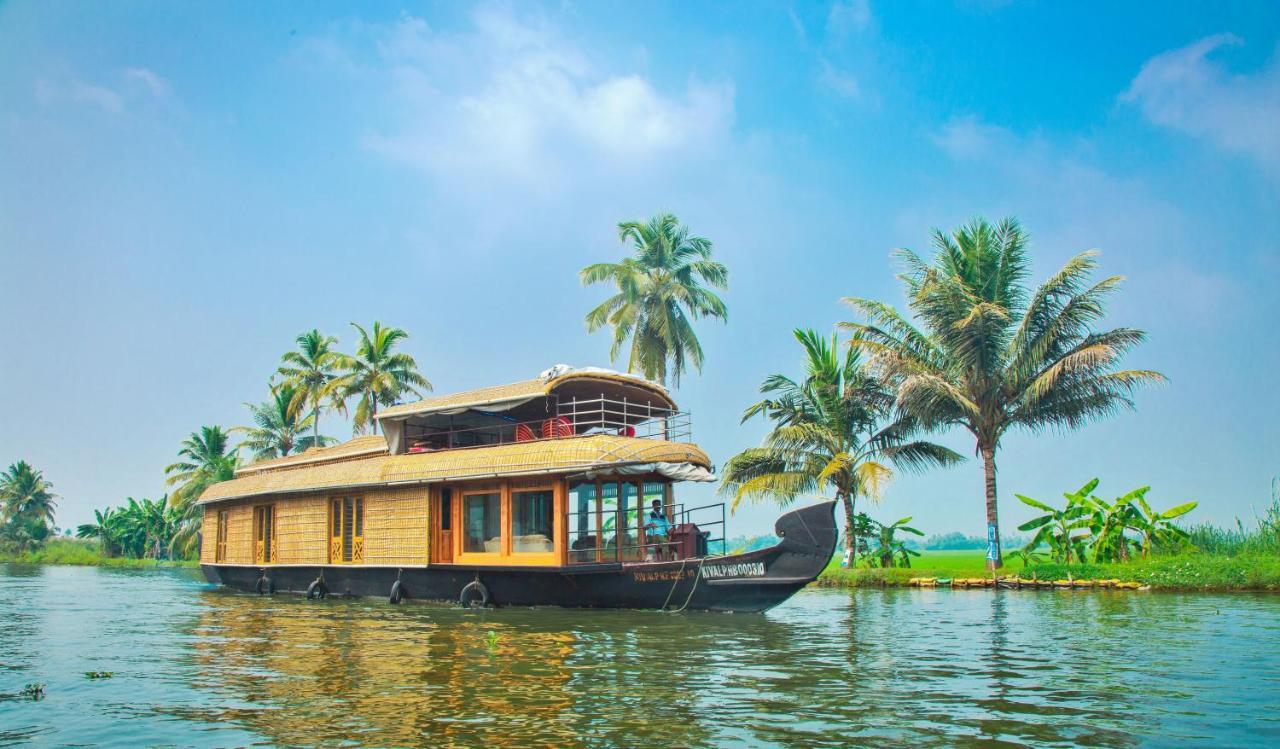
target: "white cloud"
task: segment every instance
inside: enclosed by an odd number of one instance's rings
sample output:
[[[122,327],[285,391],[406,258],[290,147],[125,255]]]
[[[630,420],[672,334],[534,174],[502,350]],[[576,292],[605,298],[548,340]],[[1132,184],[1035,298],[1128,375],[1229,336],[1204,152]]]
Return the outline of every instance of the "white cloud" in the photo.
[[[475,180],[514,179],[545,184],[581,167],[638,167],[715,150],[730,137],[734,117],[732,84],[690,81],[679,91],[665,91],[642,74],[610,72],[548,27],[521,19],[507,12],[489,9],[474,14],[472,29],[462,33],[439,32],[420,19],[407,17],[382,32],[377,48],[379,77],[391,81],[390,105],[401,116],[367,134],[363,143],[375,152],[438,177],[454,178],[467,173]]]
[[[995,145],[1001,141],[1006,141],[1013,136],[1005,129],[984,123],[971,115],[953,119],[929,137],[953,159],[961,160],[978,159],[988,156]]]
[[[858,98],[861,93],[861,88],[857,77],[850,72],[838,69],[826,59],[822,57],[821,62],[822,69],[819,78],[820,83],[840,96],[851,99]]]
[[[848,0],[833,3],[828,14],[827,29],[829,35],[838,39],[846,37],[853,33],[864,30],[870,25],[872,17],[869,0]]]
[[[1252,75],[1233,74],[1220,62],[1210,59],[1213,53],[1223,48],[1243,44],[1238,37],[1225,33],[1207,37],[1185,47],[1163,53],[1147,60],[1120,100],[1137,105],[1152,123],[1206,139],[1223,149],[1250,155],[1269,170],[1280,171],[1280,54],[1274,54],[1264,67]]]
[[[144,67],[136,67],[123,70],[123,76],[128,83],[140,83],[151,95],[159,97],[167,95],[169,88],[168,81],[149,69]]]
[[[64,103],[88,105],[113,114],[123,113],[131,102],[147,97],[158,97],[168,94],[168,82],[148,68],[126,68],[115,76],[115,85],[104,83],[92,83],[74,76],[43,77],[36,80],[35,91],[37,100],[43,107]]]

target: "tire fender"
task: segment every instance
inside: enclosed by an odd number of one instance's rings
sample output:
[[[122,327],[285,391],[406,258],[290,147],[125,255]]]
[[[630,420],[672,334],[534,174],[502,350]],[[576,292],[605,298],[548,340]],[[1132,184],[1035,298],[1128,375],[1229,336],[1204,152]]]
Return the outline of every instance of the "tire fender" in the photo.
[[[312,582],[309,586],[306,594],[308,599],[322,599],[327,598],[328,590],[323,581],[319,579]]]
[[[490,594],[486,587],[478,580],[474,580],[463,587],[459,595],[459,603],[464,607],[469,608],[478,604],[479,607],[484,607],[490,604]]]
[[[259,578],[255,584],[255,590],[259,595],[266,594],[275,594],[275,587],[274,580],[263,575],[263,576]]]
[[[392,585],[389,597],[389,604],[398,604],[408,597],[408,592],[401,580],[397,579]]]

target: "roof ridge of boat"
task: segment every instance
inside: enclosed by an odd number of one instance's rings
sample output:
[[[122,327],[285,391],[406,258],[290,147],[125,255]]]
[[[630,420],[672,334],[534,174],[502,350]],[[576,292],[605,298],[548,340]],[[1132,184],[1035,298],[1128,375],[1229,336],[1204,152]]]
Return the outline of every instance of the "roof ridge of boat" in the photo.
[[[400,404],[383,409],[377,416],[379,420],[438,410],[472,407],[546,395],[563,382],[576,379],[610,380],[643,388],[661,396],[674,406],[674,401],[665,387],[661,384],[636,375],[600,368],[588,367],[501,384],[487,386],[426,397],[413,402]]]
[[[552,474],[614,467],[639,463],[690,463],[710,470],[712,461],[697,444],[606,434],[596,434],[577,437],[481,446],[421,454],[357,453],[341,456],[335,460],[315,460],[272,467],[307,470],[264,470],[239,473],[231,480],[210,485],[201,495],[198,504],[274,493],[323,492],[343,487],[437,482]]]
[[[306,466],[379,454],[388,452],[387,443],[384,435],[360,435],[339,444],[319,448],[313,447],[303,452],[276,458],[258,461],[236,468],[236,476],[252,475],[263,471]]]

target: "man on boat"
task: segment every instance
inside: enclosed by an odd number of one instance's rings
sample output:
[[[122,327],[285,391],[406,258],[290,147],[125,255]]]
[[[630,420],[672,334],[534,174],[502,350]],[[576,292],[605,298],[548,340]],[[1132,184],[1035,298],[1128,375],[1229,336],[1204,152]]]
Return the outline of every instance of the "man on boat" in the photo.
[[[667,550],[670,531],[670,524],[663,509],[660,500],[654,498],[645,528],[648,550],[646,555],[647,561],[653,561],[655,554],[660,559],[664,557]]]

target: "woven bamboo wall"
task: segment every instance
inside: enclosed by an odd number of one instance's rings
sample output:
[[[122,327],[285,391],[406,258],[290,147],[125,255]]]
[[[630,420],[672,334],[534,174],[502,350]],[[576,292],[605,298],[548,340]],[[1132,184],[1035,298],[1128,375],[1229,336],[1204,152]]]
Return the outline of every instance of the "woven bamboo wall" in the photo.
[[[283,564],[326,564],[328,560],[329,518],[327,496],[311,496],[309,497],[282,499],[275,502],[275,510],[278,558],[275,562]]]
[[[217,514],[221,508],[205,506],[201,526],[201,543],[199,560],[201,564],[211,564],[215,563],[216,547],[216,522]]]
[[[245,504],[219,508],[228,510],[227,546],[224,563],[231,564],[250,564],[254,563],[253,552],[253,512],[252,505]],[[214,535],[204,537],[212,544]],[[216,524],[216,511],[211,518]]]
[[[429,530],[428,519],[428,489],[424,486],[374,490],[364,493],[364,514],[365,564],[409,564],[418,565],[427,563]]]
[[[280,498],[273,502],[222,503],[206,507],[202,527],[201,563],[215,563],[217,513],[221,510],[228,511],[227,556],[223,564],[254,564],[253,513],[256,504],[273,504],[275,508],[276,559],[272,563],[285,564],[329,564],[329,494],[304,497]],[[364,498],[364,564],[426,564],[429,552],[428,493],[427,487],[406,487],[397,489],[372,490],[358,495]]]

